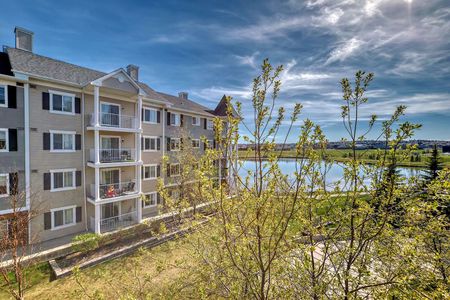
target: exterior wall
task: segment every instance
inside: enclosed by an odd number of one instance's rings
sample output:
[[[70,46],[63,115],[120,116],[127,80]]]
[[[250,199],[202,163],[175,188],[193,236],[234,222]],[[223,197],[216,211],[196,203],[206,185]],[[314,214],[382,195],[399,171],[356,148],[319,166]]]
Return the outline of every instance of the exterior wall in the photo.
[[[25,172],[24,159],[25,155],[24,122],[24,91],[23,87],[17,86],[16,89],[16,102],[17,108],[0,107],[0,128],[17,129],[17,151],[0,152],[0,174],[18,173],[18,186],[19,196],[17,196],[16,201],[21,202],[25,205],[25,196],[23,192],[25,187]],[[2,197],[0,200],[0,211],[11,209],[11,197]],[[5,85],[16,86],[16,82],[0,81],[0,84]]]
[[[81,222],[69,227],[52,230],[44,230],[44,213],[56,208],[71,206],[81,206],[83,215],[85,203],[83,187],[79,186],[72,190],[55,192],[44,189],[44,174],[55,169],[75,169],[78,171],[83,171],[83,150],[76,150],[73,152],[59,153],[51,152],[48,150],[43,150],[43,134],[52,130],[59,130],[74,131],[78,134],[82,134],[82,115],[78,114],[70,115],[53,113],[42,108],[42,93],[51,90],[73,93],[62,88],[50,88],[37,84],[34,88],[30,87],[29,93],[30,113],[30,165],[31,209],[38,211],[39,215],[32,220],[31,229],[31,235],[38,235],[38,240],[43,241],[83,231],[85,229],[84,214]],[[81,93],[75,93],[76,97],[81,97]]]

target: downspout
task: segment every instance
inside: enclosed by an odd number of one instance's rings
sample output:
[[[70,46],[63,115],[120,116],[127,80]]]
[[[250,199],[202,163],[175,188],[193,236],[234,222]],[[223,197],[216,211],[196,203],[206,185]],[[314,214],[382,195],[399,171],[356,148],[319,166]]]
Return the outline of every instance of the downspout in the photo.
[[[83,188],[84,209],[85,221],[85,230],[88,231],[88,226],[87,205],[86,184],[86,161],[85,157],[86,153],[85,144],[85,94],[86,93],[82,92],[81,110],[82,124],[82,154],[83,182],[82,186]]]
[[[28,210],[28,214],[30,214],[31,207],[30,198],[30,147],[29,143],[30,137],[29,101],[29,82],[24,83],[24,127],[25,161],[25,188],[26,202],[26,206]],[[28,222],[28,244],[32,243],[31,242],[31,222]]]

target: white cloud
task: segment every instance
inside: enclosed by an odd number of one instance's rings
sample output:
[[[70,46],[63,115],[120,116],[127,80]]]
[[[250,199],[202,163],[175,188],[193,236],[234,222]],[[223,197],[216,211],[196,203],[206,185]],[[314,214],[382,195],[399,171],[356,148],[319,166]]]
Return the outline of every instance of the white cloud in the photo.
[[[247,65],[255,69],[255,67],[256,69],[258,64],[256,61],[257,57],[259,54],[258,50],[251,55],[249,56],[243,56],[235,55],[236,59],[237,59],[239,64],[243,65]]]
[[[342,61],[346,59],[356,52],[363,44],[364,42],[361,41],[356,38],[352,38],[349,40],[344,42],[337,47],[333,50],[331,52],[328,58],[325,63],[325,65],[338,61]]]

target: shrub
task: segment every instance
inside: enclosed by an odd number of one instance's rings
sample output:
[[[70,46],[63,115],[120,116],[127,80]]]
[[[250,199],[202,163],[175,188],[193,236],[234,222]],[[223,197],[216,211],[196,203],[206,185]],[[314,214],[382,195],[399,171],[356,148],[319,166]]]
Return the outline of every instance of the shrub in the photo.
[[[97,249],[99,247],[100,239],[101,239],[100,235],[98,235],[94,233],[84,233],[86,234],[82,234],[75,236],[72,240],[72,247],[73,251],[78,252],[86,252]]]

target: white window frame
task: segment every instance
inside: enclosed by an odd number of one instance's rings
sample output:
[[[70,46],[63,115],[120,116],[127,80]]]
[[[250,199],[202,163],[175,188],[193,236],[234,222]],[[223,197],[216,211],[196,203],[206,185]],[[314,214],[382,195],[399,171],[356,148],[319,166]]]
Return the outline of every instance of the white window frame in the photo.
[[[147,164],[143,165],[143,167],[144,169],[142,179],[145,180],[154,180],[158,178],[157,173],[157,168],[158,164]],[[155,167],[155,177],[151,177],[145,178],[145,168],[147,167]]]
[[[0,131],[4,131],[5,133],[5,147],[6,145],[5,149],[0,149],[0,152],[9,152],[9,129],[7,128],[0,128]]]
[[[146,205],[146,201],[144,199],[143,202],[143,208],[149,208],[156,207],[158,204],[158,199],[157,199],[158,197],[157,192],[149,192],[144,194],[145,196],[146,197],[150,195],[155,195],[155,199],[154,203],[156,204],[150,205],[152,204]]]
[[[76,150],[75,151],[76,146],[75,145],[76,143],[75,138],[76,132],[74,131],[66,131],[50,130],[50,152],[75,152]],[[54,149],[54,145],[53,141],[54,137],[54,134],[63,134],[72,135],[73,141],[72,145],[72,149]]]
[[[169,166],[170,170],[169,171],[170,177],[176,177],[181,175],[181,168],[180,163],[173,163],[175,164],[170,164]],[[179,170],[178,174],[172,174],[172,172],[171,171],[173,166],[176,166],[174,165],[178,165],[178,172]]]
[[[201,121],[200,117],[196,116],[192,116],[192,125],[195,126],[200,126]],[[194,119],[198,121],[195,123],[194,124]]]
[[[214,129],[214,125],[213,120],[209,119],[207,119],[207,130],[212,130]]]
[[[10,189],[9,174],[7,173],[1,173],[0,175],[1,177],[5,176],[6,178],[6,194],[0,194],[0,198],[8,197],[10,193]]]
[[[51,90],[49,90],[49,103],[50,107],[49,111],[52,113],[59,114],[71,115],[75,115],[75,94],[57,91]],[[72,99],[72,111],[70,112],[55,110],[53,108],[53,97],[54,95],[58,95],[62,97],[64,96],[73,98]]]
[[[178,113],[171,112],[170,117],[170,125],[173,126],[179,126],[177,127],[181,126],[181,115],[182,114]],[[176,116],[179,118],[175,118],[175,121],[178,120],[178,123],[172,123],[172,116]]]
[[[0,84],[0,88],[2,88],[3,87],[5,91],[4,94],[5,98],[5,102],[4,104],[0,104],[0,107],[8,107],[8,89],[6,84]]]
[[[117,128],[121,128],[122,118],[122,108],[121,104],[115,103],[114,102],[100,101],[99,110],[99,120],[100,126],[110,127]],[[118,116],[119,122],[118,126],[110,126],[110,124],[103,124],[102,121],[102,115],[103,113],[101,109],[103,104],[108,105],[117,106],[119,107],[119,111]]]
[[[198,144],[198,146],[196,146],[192,145],[192,148],[197,149],[201,148],[200,147],[200,139],[192,139],[192,142],[196,141]]]
[[[155,136],[143,136],[144,141],[143,142],[143,150],[144,148],[143,152],[154,152],[158,151],[157,148],[157,144],[159,137]],[[146,149],[145,146],[145,139],[155,139],[155,149]],[[151,143],[150,144],[151,146]]]
[[[181,147],[181,139],[179,138],[171,138],[170,141],[170,151],[180,151]],[[173,141],[176,140],[178,145],[178,148],[174,149],[172,149],[172,141]]]
[[[157,119],[158,109],[147,107],[143,107],[144,110],[143,123],[150,124],[158,124]],[[145,111],[147,110],[156,112],[155,113],[155,118],[156,118],[155,122],[150,121],[146,121],[145,118]]]
[[[214,146],[213,143],[214,145],[214,140],[208,140],[210,139],[206,140],[207,141],[207,145],[206,149],[214,149],[213,146]]]
[[[63,191],[72,190],[76,189],[76,169],[74,168],[70,168],[72,169],[58,169],[50,170],[51,178],[51,187],[50,191],[52,192],[56,192]],[[72,172],[72,180],[73,178],[72,186],[65,187],[61,188],[55,188],[54,185],[54,174],[57,173],[63,173],[63,182],[64,180],[64,173],[68,173],[66,172]]]
[[[70,227],[76,225],[76,205],[72,205],[74,206],[68,206],[64,207],[56,208],[50,210],[51,214],[51,230],[56,230],[65,228]],[[59,226],[55,226],[55,212],[62,211],[63,211],[63,223],[65,223],[65,215],[64,211],[70,209],[74,210],[73,211],[73,221],[72,223],[64,224]]]

